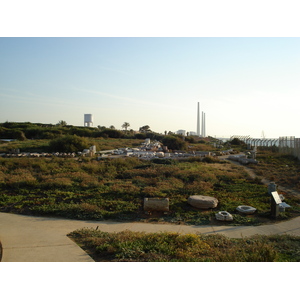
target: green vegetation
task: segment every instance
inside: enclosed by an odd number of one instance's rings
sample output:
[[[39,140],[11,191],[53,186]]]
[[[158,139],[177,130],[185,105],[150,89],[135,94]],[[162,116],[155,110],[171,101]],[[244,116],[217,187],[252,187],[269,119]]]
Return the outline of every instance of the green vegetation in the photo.
[[[83,137],[81,137],[74,135],[65,135],[65,136],[51,140],[49,144],[49,150],[55,152],[53,151],[62,152],[76,152],[81,151],[89,147],[89,143],[87,139]]]
[[[0,211],[12,212],[28,214],[60,216],[78,219],[110,219],[197,224],[222,224],[215,220],[215,213],[220,210],[225,210],[234,215],[231,225],[256,225],[270,221],[270,204],[267,189],[258,178],[252,180],[242,167],[211,157],[201,158],[191,158],[183,160],[153,159],[152,161],[143,161],[136,158],[127,158],[103,159],[99,161],[94,158],[0,158]],[[97,135],[116,129],[106,128],[83,128],[66,125],[46,125],[26,123],[3,123],[0,127],[0,133],[16,130],[24,132],[26,140],[0,144],[0,152],[7,152],[11,149],[19,148],[21,152],[47,152],[58,151],[67,152],[80,151],[95,144],[98,151],[139,146],[144,140],[140,140],[130,131],[122,138],[105,138]],[[294,183],[294,187],[299,188],[299,162],[294,159],[269,152],[263,152],[258,158],[261,163],[253,167],[262,175],[267,177],[271,174],[280,176],[285,175],[276,183]],[[146,214],[143,210],[143,197],[168,197],[170,201],[170,212],[166,214],[160,213]],[[188,196],[198,194],[216,197],[219,201],[218,208],[207,210],[196,209],[187,204]],[[280,214],[279,220],[286,219],[299,215],[299,198],[288,193],[280,192],[285,196],[292,208]],[[213,149],[208,139],[184,144],[192,151]],[[241,216],[235,209],[240,205],[250,205],[258,209],[253,216]],[[182,138],[169,135],[160,136],[162,141],[167,140],[183,142]],[[29,140],[27,135],[38,136],[50,136],[52,132],[55,137]],[[155,134],[147,131],[142,133],[146,136]]]
[[[13,149],[20,149],[20,152],[40,152],[38,153],[47,152],[52,152],[52,150],[49,146],[51,142],[55,140],[39,139],[41,140],[32,140],[18,141],[6,142],[0,143],[0,153],[7,153]],[[88,143],[88,148],[93,145],[97,146],[96,147],[97,151],[102,151],[120,148],[132,147],[136,147],[140,145],[145,140],[133,139],[117,139],[107,138],[90,138],[86,137],[85,139]],[[59,139],[65,137],[65,136],[57,138]],[[57,148],[55,152],[59,151]],[[84,148],[80,149],[81,152]]]
[[[79,229],[67,235],[76,242],[96,261],[133,262],[300,262],[300,237],[285,235],[281,235],[263,236],[259,235],[249,238],[235,239],[231,239],[219,234],[211,235],[207,235],[168,233],[149,233],[125,231],[117,233],[109,233],[100,231],[93,229]]]
[[[21,150],[33,151],[32,150],[40,152],[49,151],[49,141],[54,139],[61,138],[67,135],[70,136],[75,135],[79,137],[85,137],[90,143],[90,145],[96,145],[98,150],[102,150],[113,149],[104,147],[108,141],[116,148],[121,147],[130,147],[135,139],[135,146],[140,145],[143,140],[147,138],[159,141],[165,140],[168,147],[168,140],[171,144],[170,149],[180,150],[190,148],[191,151],[212,151],[214,149],[211,143],[215,140],[212,138],[201,139],[196,137],[186,137],[186,142],[182,141],[182,137],[170,132],[168,136],[151,131],[149,125],[145,125],[140,128],[140,132],[137,133],[132,130],[127,130],[130,125],[127,121],[122,126],[123,130],[116,130],[112,124],[108,129],[104,126],[92,127],[88,127],[67,125],[65,121],[61,120],[56,125],[48,124],[32,123],[28,122],[24,123],[20,123],[10,122],[0,123],[0,139],[16,139],[17,141],[1,144],[0,142],[0,152],[7,152],[12,149],[18,148]],[[116,143],[116,147],[114,145],[116,140],[120,140]],[[40,146],[39,150],[37,147],[37,142]],[[172,146],[178,146],[177,149]]]
[[[163,144],[169,148],[167,149],[176,150],[187,150],[187,143],[180,138],[175,136],[167,136],[163,138],[162,141]]]
[[[258,165],[251,166],[257,175],[261,176],[275,182],[279,185],[296,189],[300,190],[300,161],[296,158],[290,155],[284,155],[268,150],[260,150],[257,157],[259,161]]]
[[[214,214],[220,210],[227,210],[235,216],[232,225],[245,224],[254,225],[264,221],[269,211],[269,197],[265,186],[248,177],[243,168],[224,162],[213,161],[209,163],[194,159],[179,161],[173,160],[171,165],[158,164],[154,161],[141,161],[136,158],[118,158],[98,161],[92,158],[69,159],[65,158],[0,158],[0,211],[30,214],[59,216],[78,219],[114,219],[141,220],[197,224],[208,224],[215,221]],[[151,216],[145,215],[143,208],[143,197],[168,197],[170,201],[170,212],[166,215],[158,213]],[[213,196],[219,199],[218,208],[204,211],[196,209],[187,204],[187,198],[194,194],[203,194]],[[259,211],[253,216],[242,216],[235,212],[237,205],[250,205],[256,207]],[[297,213],[297,199],[289,198],[289,204],[294,206],[292,212]],[[285,212],[283,218],[288,218],[292,216]]]

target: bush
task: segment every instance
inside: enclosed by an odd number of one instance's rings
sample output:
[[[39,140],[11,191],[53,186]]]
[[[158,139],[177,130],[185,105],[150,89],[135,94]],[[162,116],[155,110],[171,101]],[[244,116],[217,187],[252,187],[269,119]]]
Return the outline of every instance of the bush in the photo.
[[[98,136],[104,137],[115,138],[122,138],[124,136],[123,132],[119,131],[120,130],[110,129],[106,129],[104,130],[99,133],[98,132]]]
[[[135,138],[140,139],[146,139],[146,134],[144,133],[137,133],[136,135],[135,133]]]
[[[245,143],[239,139],[238,138],[234,138],[231,142],[232,145],[245,145]]]
[[[61,137],[54,140],[50,141],[49,146],[49,150],[55,152],[76,152],[81,151],[84,149],[88,148],[89,146],[87,139],[83,137],[80,137],[76,135],[68,135]]]
[[[18,140],[22,141],[26,140],[26,137],[23,131],[19,130],[13,130],[12,133],[13,138],[17,139]]]
[[[168,147],[168,149],[175,150],[186,150],[187,148],[187,143],[180,138],[173,136],[167,136],[162,139],[162,141],[163,145]]]

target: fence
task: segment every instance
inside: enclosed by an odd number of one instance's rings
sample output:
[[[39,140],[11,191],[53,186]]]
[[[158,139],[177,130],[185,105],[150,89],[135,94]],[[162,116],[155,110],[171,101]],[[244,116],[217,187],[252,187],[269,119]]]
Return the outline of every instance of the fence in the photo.
[[[278,139],[257,138],[252,138],[249,136],[231,136],[230,140],[232,140],[235,138],[236,138],[246,143],[247,145],[252,146],[263,146],[268,147],[277,146],[278,144]]]
[[[283,154],[287,154],[292,155],[300,159],[300,138],[296,138],[293,136],[289,136],[285,137],[279,137],[279,152]]]
[[[270,147],[278,145],[278,139],[265,139],[267,138],[261,139],[250,138],[245,141],[247,145],[254,146],[259,146]]]
[[[249,136],[231,136],[230,140],[237,138],[246,143],[249,147],[254,146],[254,147],[259,146],[263,146],[267,147],[278,146],[279,152],[280,153],[285,154],[292,155],[300,159],[300,138],[296,138],[293,136],[279,137],[279,139],[271,139],[261,138],[255,139],[257,138],[252,138]]]

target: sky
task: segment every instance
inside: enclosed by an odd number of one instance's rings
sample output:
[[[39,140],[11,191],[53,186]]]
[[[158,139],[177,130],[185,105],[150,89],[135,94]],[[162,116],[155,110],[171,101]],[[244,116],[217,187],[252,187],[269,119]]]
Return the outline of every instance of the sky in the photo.
[[[1,37],[0,42],[0,122],[34,122],[55,124],[60,120],[65,120],[67,124],[83,126],[84,114],[93,114],[94,126],[114,126],[119,130],[124,122],[130,123],[130,129],[137,130],[142,126],[149,125],[153,131],[162,133],[166,130],[175,132],[181,129],[188,131],[196,131],[197,121],[197,101],[206,115],[206,134],[218,137],[229,137],[233,135],[248,135],[258,137],[300,136],[298,113],[300,94],[300,38],[258,37],[112,37],[57,37]]]
[[[298,117],[300,92],[300,31],[297,2],[292,0],[280,1],[254,0],[250,3],[237,0],[227,0],[201,1],[185,0],[183,5],[181,1],[152,0],[150,5],[147,1],[129,0],[100,1],[86,0],[85,5],[78,1],[44,1],[28,0],[3,3],[0,21],[0,122],[32,122],[57,124],[61,119],[72,125],[84,126],[84,114],[93,114],[94,126],[112,126],[121,130],[123,122],[129,122],[129,129],[137,130],[146,124],[155,132],[184,130],[197,131],[197,102],[206,115],[206,134],[216,137],[229,137],[235,135],[274,138],[281,136],[300,136]]]

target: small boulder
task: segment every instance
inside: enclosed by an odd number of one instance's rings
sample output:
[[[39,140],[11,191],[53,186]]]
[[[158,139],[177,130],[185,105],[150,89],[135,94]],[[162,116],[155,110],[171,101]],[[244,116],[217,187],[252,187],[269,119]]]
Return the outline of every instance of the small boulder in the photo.
[[[221,211],[216,214],[215,215],[217,220],[222,221],[231,221],[233,220],[233,216],[229,213],[226,211]]]
[[[256,210],[256,208],[249,206],[245,205],[241,205],[236,208],[237,211],[242,213],[245,214],[254,214]]]
[[[193,195],[188,198],[188,203],[192,206],[196,208],[205,209],[213,208],[217,207],[218,203],[218,201],[216,198],[209,196],[197,195]]]

